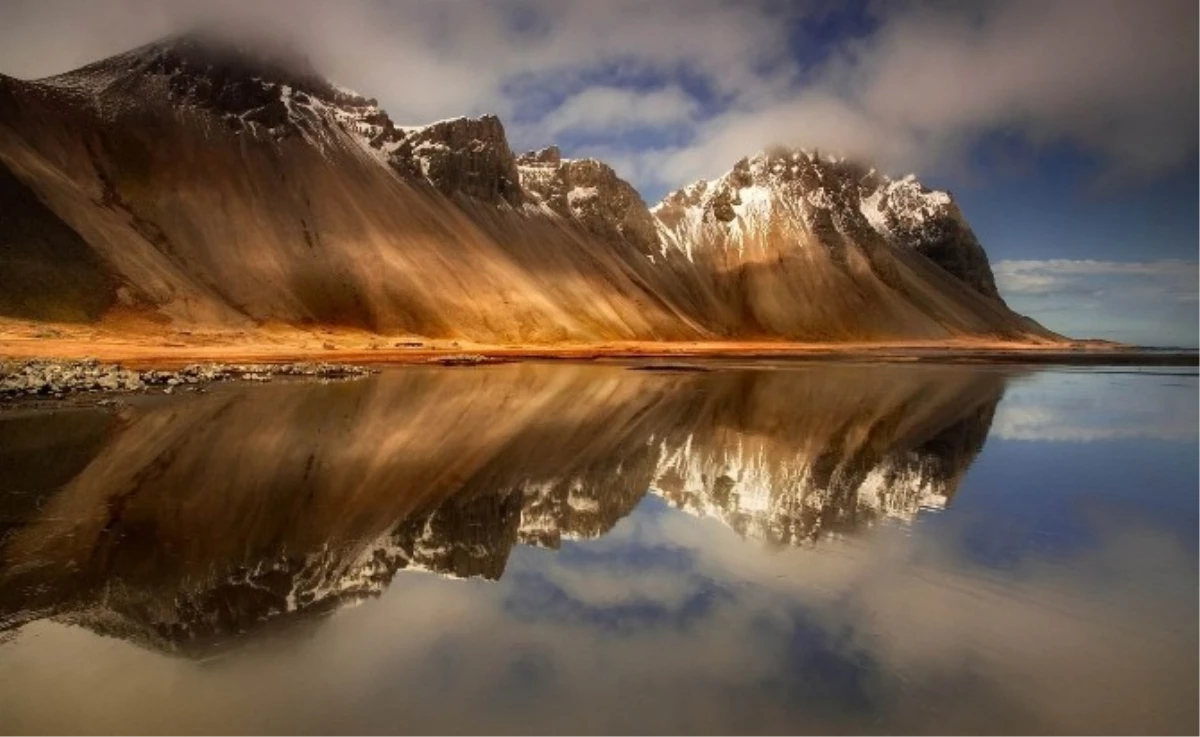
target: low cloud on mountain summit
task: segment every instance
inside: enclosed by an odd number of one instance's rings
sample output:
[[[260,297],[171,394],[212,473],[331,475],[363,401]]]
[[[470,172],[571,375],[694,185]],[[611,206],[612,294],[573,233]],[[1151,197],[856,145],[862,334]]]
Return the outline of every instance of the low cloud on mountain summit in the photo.
[[[292,37],[331,78],[377,98],[399,121],[417,123],[452,115],[496,112],[503,117],[517,148],[563,142],[568,153],[603,153],[650,194],[695,178],[716,176],[740,157],[773,142],[867,156],[891,170],[955,172],[965,166],[973,144],[999,132],[1033,147],[1066,143],[1100,158],[1108,176],[1147,178],[1177,168],[1196,156],[1197,94],[1196,3],[1166,0],[1138,4],[1119,0],[1018,0],[961,6],[930,2],[872,4],[855,14],[827,3],[727,2],[720,0],[585,3],[530,0],[511,2],[213,2],[200,9],[183,2],[28,0],[6,3],[0,10],[0,72],[26,78],[57,73],[199,23],[223,22],[232,27]]]

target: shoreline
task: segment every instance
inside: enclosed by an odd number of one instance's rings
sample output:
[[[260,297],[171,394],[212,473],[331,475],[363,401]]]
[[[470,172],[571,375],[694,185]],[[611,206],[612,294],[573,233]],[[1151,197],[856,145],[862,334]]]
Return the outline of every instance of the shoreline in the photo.
[[[324,363],[386,366],[419,364],[478,365],[503,361],[698,360],[726,359],[751,360],[995,363],[1014,364],[1193,366],[1200,364],[1195,350],[1143,348],[1101,340],[1013,341],[973,337],[927,340],[785,342],[773,340],[687,341],[625,341],[486,344],[451,338],[432,338],[410,334],[381,335],[356,329],[333,327],[299,328],[291,325],[267,324],[242,329],[187,327],[151,324],[139,316],[126,315],[93,324],[53,323],[0,318],[0,361],[63,361],[91,359],[139,370],[168,370],[199,363]]]
[[[362,351],[327,349],[317,352],[298,352],[294,346],[276,346],[264,353],[261,346],[232,345],[190,346],[122,345],[64,342],[47,351],[41,342],[26,342],[13,352],[0,343],[0,406],[24,405],[28,401],[66,402],[76,397],[207,391],[204,386],[225,381],[270,381],[276,377],[340,380],[364,377],[387,366],[474,367],[517,362],[558,361],[569,363],[611,362],[636,371],[704,372],[744,362],[923,364],[990,366],[1196,367],[1200,362],[1197,352],[1144,350],[1105,344],[1044,345],[912,344],[674,344],[648,343],[593,346],[464,346],[454,341],[450,347],[405,344],[413,347]],[[114,400],[101,399],[96,405],[112,404]],[[86,348],[87,356],[75,355]]]
[[[91,359],[139,370],[169,370],[196,363],[248,363],[265,364],[314,363],[368,365],[482,365],[515,361],[691,360],[735,359],[740,360],[835,361],[1123,366],[1200,366],[1200,353],[1179,349],[1148,349],[1104,343],[1032,344],[970,341],[859,343],[799,343],[759,342],[684,343],[618,342],[595,344],[529,345],[485,345],[448,341],[400,341],[401,347],[343,341],[314,347],[287,341],[240,341],[181,344],[149,340],[112,341],[77,339],[0,338],[0,361],[72,361]]]

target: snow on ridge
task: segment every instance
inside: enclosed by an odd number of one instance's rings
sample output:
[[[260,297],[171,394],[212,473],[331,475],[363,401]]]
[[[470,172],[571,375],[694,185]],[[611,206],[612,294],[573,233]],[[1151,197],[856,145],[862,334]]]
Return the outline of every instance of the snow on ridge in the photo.
[[[761,151],[742,160],[715,180],[699,180],[670,193],[649,210],[658,223],[663,253],[675,248],[692,260],[691,243],[724,244],[741,253],[754,234],[794,218],[794,227],[804,231],[813,227],[815,213],[844,207],[858,210],[871,228],[892,240],[900,228],[908,232],[924,227],[925,223],[953,215],[953,200],[947,192],[927,189],[911,174],[899,179],[890,178],[873,168],[863,168],[842,156],[801,149],[775,149]]]
[[[927,189],[911,173],[900,179],[881,178],[880,186],[860,200],[860,211],[873,229],[885,236],[893,236],[898,228],[911,229],[919,228],[932,219],[946,217],[951,213],[953,199],[947,192]]]
[[[573,208],[582,201],[586,201],[593,200],[599,196],[598,188],[592,186],[575,186],[570,189],[567,194],[568,201]]]
[[[112,69],[86,67],[81,69],[54,76],[37,80],[32,83],[41,86],[50,87],[91,97],[98,97],[122,76]]]
[[[470,118],[466,116],[455,116],[442,119],[423,124],[415,125],[399,125],[395,126],[396,130],[405,134],[411,134],[420,133],[432,128],[455,123],[462,121],[479,120],[490,116],[484,115],[477,118]]]
[[[365,99],[365,96],[361,94],[356,90],[342,85],[330,82],[330,85],[335,91],[344,96],[354,98],[361,98]]]
[[[882,208],[885,187],[881,187],[860,201],[860,210],[871,227],[882,234],[890,230],[887,219],[887,215]]]

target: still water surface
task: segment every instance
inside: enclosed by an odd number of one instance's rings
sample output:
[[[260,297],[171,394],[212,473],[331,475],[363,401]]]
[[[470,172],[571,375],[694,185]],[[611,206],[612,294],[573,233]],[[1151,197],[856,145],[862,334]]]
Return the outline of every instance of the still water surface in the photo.
[[[812,365],[728,367],[701,373],[636,372],[619,366],[513,365],[462,369],[402,368],[350,383],[220,386],[203,395],[143,398],[121,409],[6,410],[0,424],[0,732],[1194,732],[1197,726],[1197,378],[1194,371],[1019,370],[982,367]]]

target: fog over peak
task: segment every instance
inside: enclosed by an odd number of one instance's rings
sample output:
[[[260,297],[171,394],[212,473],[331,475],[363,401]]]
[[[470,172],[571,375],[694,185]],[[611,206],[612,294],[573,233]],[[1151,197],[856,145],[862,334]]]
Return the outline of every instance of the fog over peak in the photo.
[[[507,2],[239,2],[220,0],[199,6],[178,1],[124,0],[104,2],[16,0],[0,7],[0,73],[27,78],[59,73],[176,32],[198,27],[220,27],[254,39],[285,39],[304,51],[323,74],[378,100],[398,122],[415,123],[456,115],[492,112],[503,117],[516,149],[562,142],[567,155],[594,154],[610,160],[649,196],[697,178],[717,176],[738,158],[775,142],[870,158],[892,172],[965,170],[973,145],[999,134],[1033,148],[1064,144],[1098,157],[1108,177],[1152,178],[1195,159],[1197,119],[1197,6],[1191,2],[1054,1],[1014,0],[959,7],[935,2],[873,4],[845,19],[828,3],[727,2],[720,0],[585,3],[530,0]]]

